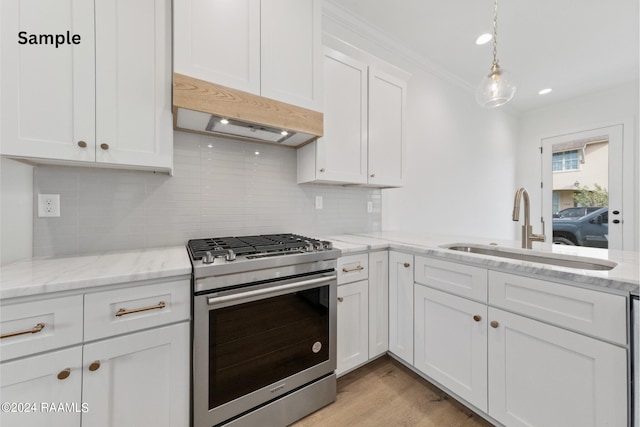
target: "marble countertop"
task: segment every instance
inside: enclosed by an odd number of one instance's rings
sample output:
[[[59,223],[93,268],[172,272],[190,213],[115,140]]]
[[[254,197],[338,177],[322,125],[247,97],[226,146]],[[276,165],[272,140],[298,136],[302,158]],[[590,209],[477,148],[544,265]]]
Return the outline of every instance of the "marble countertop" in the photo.
[[[170,247],[112,252],[82,256],[42,258],[35,258],[11,263],[0,267],[0,300],[56,292],[66,291],[152,279],[158,279],[191,274],[191,265],[185,246]]]
[[[370,233],[324,236],[323,238],[330,241],[346,255],[353,253],[387,248],[420,254],[506,271],[547,277],[552,280],[557,279],[571,282],[584,287],[617,293],[638,295],[640,284],[640,256],[639,252],[606,250],[594,248],[560,245],[534,242],[532,250],[550,254],[558,254],[603,259],[615,262],[617,266],[608,271],[578,269],[463,252],[454,251],[439,247],[446,244],[465,243],[491,245],[497,248],[509,248],[526,252],[519,241],[468,237],[464,236],[442,236],[420,233],[388,231]]]

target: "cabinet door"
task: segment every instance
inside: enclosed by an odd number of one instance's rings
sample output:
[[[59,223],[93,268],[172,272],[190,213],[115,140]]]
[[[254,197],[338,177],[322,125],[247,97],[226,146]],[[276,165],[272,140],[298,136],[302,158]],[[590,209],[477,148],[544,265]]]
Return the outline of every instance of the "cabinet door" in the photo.
[[[261,95],[272,99],[318,111],[322,110],[322,61],[321,0],[261,0],[261,53]]]
[[[345,285],[338,286],[337,293],[338,297],[337,314],[337,365],[336,374],[339,375],[361,364],[365,363],[368,359],[368,282],[366,280]]]
[[[82,347],[78,346],[63,350],[55,351],[0,364],[0,375],[2,382],[0,393],[3,404],[3,409],[0,413],[0,425],[4,426],[37,427],[67,427],[80,426],[81,413],[83,409],[81,394],[82,374],[81,370],[82,358]],[[8,406],[9,411],[5,411],[6,403],[20,405],[28,404],[27,408]],[[89,411],[95,408],[86,406]],[[63,410],[57,410],[62,405]],[[68,375],[63,371],[68,370]]]
[[[170,169],[172,165],[173,146],[172,139],[171,88],[171,0],[95,0],[96,14],[96,162]]]
[[[104,340],[85,345],[83,359],[83,401],[89,405],[90,410],[82,416],[82,427],[109,426],[156,426],[179,427],[189,425],[189,322],[178,324]]]
[[[488,320],[491,326],[488,330],[489,360],[489,415],[507,426],[581,427],[627,426],[627,368],[626,349],[559,328],[490,307]]]
[[[483,411],[487,410],[487,338],[486,305],[475,302],[420,285],[415,285],[415,367],[456,394]]]
[[[367,183],[367,82],[367,65],[332,49],[324,48],[324,136],[317,141],[316,179],[326,181],[362,184]]]
[[[0,72],[1,80],[1,155],[84,161],[94,161],[95,155],[94,28],[93,24],[94,8],[92,1],[69,0],[52,1],[46,0],[2,0],[0,4],[1,50]],[[66,34],[67,30],[80,38],[79,44],[65,44],[57,47],[51,44],[20,44],[19,32],[26,32],[26,36],[44,34]],[[84,140],[84,148],[77,144]]]
[[[368,183],[383,186],[402,186],[405,174],[404,147],[404,132],[406,83],[373,67],[369,67],[369,76],[368,167]]]
[[[174,5],[174,72],[259,95],[260,91],[260,0],[175,0]]]
[[[409,363],[413,364],[414,315],[413,274],[413,256],[411,255],[391,251],[389,254],[389,351]]]
[[[389,319],[389,302],[388,298],[389,292],[389,256],[387,251],[375,252],[369,254],[369,359],[385,353],[386,353],[389,347],[388,343]]]

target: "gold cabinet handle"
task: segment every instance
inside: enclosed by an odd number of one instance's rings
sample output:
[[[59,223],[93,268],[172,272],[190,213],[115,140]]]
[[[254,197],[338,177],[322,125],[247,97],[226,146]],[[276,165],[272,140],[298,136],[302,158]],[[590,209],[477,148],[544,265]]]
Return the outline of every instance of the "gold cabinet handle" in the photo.
[[[87,143],[85,141],[81,140],[77,142],[77,145],[81,148],[85,148],[87,147]]]
[[[496,320],[490,322],[490,326],[493,328],[498,328],[499,324]]]
[[[164,309],[165,307],[165,302],[161,301],[156,305],[140,308],[128,310],[124,308],[119,309],[115,314],[116,317],[120,317],[122,316],[140,312],[158,309]]]
[[[373,178],[375,177],[375,173],[373,174],[371,174],[370,177]]]
[[[108,150],[109,149],[109,145],[106,143],[102,143],[101,145],[100,143],[100,148],[104,150]]]
[[[59,380],[63,380],[69,377],[70,375],[70,368],[66,368],[58,373],[57,377]]]
[[[101,366],[100,361],[95,361],[91,363],[88,368],[91,372],[98,370],[100,367]]]
[[[406,268],[409,268],[411,266],[410,263],[405,263],[402,265]]]
[[[344,298],[342,297],[338,297],[337,300],[338,298],[338,302],[343,302]]]
[[[39,333],[40,332],[44,329],[45,325],[44,323],[37,323],[33,328],[21,331],[3,334],[4,335],[0,335],[0,339],[1,339],[18,336],[22,335]]]
[[[342,271],[343,273],[347,273],[355,271],[359,271],[364,270],[364,267],[363,267],[359,265],[356,267],[351,269],[343,268],[342,267]]]
[[[320,171],[322,173],[326,172],[325,171],[325,168],[321,168]]]
[[[474,314],[473,319],[476,322],[480,322],[482,319],[483,318],[479,315],[475,315]]]

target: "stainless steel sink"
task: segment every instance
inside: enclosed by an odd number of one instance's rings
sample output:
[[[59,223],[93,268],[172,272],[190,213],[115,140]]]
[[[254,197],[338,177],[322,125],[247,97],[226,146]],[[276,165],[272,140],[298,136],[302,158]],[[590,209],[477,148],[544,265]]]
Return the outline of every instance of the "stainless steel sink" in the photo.
[[[523,261],[533,262],[585,270],[611,270],[618,264],[611,261],[588,257],[577,256],[561,254],[551,254],[527,250],[518,250],[507,248],[484,245],[460,243],[446,245],[440,246],[443,248],[463,252],[486,255]]]

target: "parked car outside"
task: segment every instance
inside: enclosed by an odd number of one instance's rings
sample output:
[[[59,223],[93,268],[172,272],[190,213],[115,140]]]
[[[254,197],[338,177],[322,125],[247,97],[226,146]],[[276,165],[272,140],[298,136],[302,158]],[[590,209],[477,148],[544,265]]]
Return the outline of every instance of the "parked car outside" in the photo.
[[[557,212],[553,214],[553,218],[578,218],[586,215],[599,209],[602,209],[602,206],[598,206],[596,207],[573,207],[564,209]]]
[[[553,218],[553,243],[558,244],[608,248],[608,207],[601,207],[583,216],[579,217],[569,217]]]

